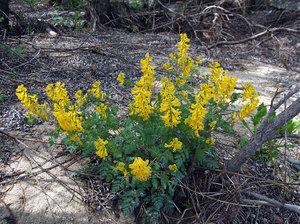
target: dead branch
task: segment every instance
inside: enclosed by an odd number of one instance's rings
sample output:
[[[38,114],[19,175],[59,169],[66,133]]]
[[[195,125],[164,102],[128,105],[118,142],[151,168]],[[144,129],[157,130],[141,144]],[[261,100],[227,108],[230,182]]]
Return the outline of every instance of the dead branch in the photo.
[[[221,45],[234,45],[244,43],[248,41],[253,40],[270,33],[278,32],[282,31],[296,33],[300,33],[300,30],[293,29],[289,28],[284,28],[278,27],[280,28],[275,28],[267,29],[262,32],[259,33],[252,36],[251,37],[236,41],[221,41],[216,43],[206,48],[211,49]]]
[[[23,143],[19,141],[22,141],[20,140],[25,141],[37,142],[44,143],[48,143],[48,141],[44,140],[37,139],[31,138],[27,138],[15,136],[11,134],[0,129],[0,133],[1,133],[9,137],[22,144]],[[53,143],[56,145],[65,145],[62,143]]]
[[[300,215],[300,206],[289,204],[282,203],[274,199],[269,198],[265,196],[254,192],[248,191],[242,191],[243,194],[253,197],[257,199],[265,201],[275,206],[280,208],[284,208],[294,212]]]

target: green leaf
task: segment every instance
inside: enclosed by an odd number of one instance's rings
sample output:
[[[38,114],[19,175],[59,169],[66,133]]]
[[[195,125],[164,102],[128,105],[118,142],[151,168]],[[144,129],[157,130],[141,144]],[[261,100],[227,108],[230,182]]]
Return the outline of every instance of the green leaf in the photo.
[[[20,54],[23,54],[24,52],[24,46],[20,46],[16,48],[15,51]]]
[[[245,120],[242,120],[243,125],[252,133],[252,132],[249,126]]]
[[[152,185],[154,190],[157,190],[159,186],[159,183],[157,178],[155,177],[154,176],[151,180]]]
[[[163,189],[166,189],[168,180],[169,180],[169,174],[167,173],[162,173],[161,178],[161,187],[162,185]]]
[[[256,114],[252,119],[254,126],[256,126],[260,123],[262,119],[267,113],[267,109],[265,105],[264,104],[263,102],[262,104],[260,104],[257,110],[257,113]]]
[[[136,150],[137,146],[135,142],[130,143],[132,144],[128,144],[124,143],[126,144],[123,146],[124,153],[128,155],[132,153]]]
[[[238,147],[238,148],[242,148],[248,141],[248,138],[246,136],[242,135],[241,137],[241,141]]]

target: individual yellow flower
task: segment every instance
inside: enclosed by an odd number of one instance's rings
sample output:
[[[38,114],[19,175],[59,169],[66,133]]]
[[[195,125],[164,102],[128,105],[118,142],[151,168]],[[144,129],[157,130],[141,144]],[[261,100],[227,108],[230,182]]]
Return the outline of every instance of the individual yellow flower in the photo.
[[[82,106],[86,101],[87,100],[87,96],[86,95],[84,96],[83,97],[82,90],[78,90],[75,94],[74,97],[78,100],[75,102],[79,105],[77,106]]]
[[[173,127],[180,123],[180,117],[181,111],[178,110],[173,107],[179,107],[181,104],[179,100],[175,97],[175,91],[176,91],[175,87],[173,83],[169,81],[167,77],[165,77],[162,81],[163,89],[159,92],[162,97],[162,101],[160,107],[160,112],[164,112],[164,115],[161,115],[161,117],[165,123],[166,128],[167,127]]]
[[[72,134],[70,137],[70,139],[71,141],[79,143],[80,147],[82,144],[82,143],[77,133],[76,134]]]
[[[246,101],[247,99],[251,99],[255,92],[254,86],[250,83],[248,82],[247,81],[245,85],[243,82],[242,86],[244,89],[243,96],[242,94],[243,98],[243,101]]]
[[[215,143],[215,141],[213,137],[209,138],[207,138],[205,142],[207,143],[205,144],[214,145]]]
[[[101,86],[101,82],[100,81],[96,81],[93,85],[93,88],[86,91],[89,93],[89,94],[94,96],[99,99],[101,100],[99,101],[103,101],[104,95],[101,91],[100,84]]]
[[[176,78],[175,82],[177,86],[178,85],[183,86],[188,82],[184,79],[180,78]]]
[[[108,142],[107,140],[104,141],[100,138],[98,138],[98,140],[94,142],[95,147],[97,151],[96,152],[96,153],[100,158],[105,159],[108,155],[107,150],[105,146]]]
[[[186,99],[187,99],[188,95],[186,91],[183,90],[179,92],[182,97]]]
[[[164,147],[168,148],[172,148],[174,153],[175,152],[176,152],[177,149],[181,150],[182,148],[182,142],[177,139],[179,138],[173,138],[173,139],[169,144],[165,143]]]
[[[125,178],[128,177],[129,174],[125,167],[125,163],[122,162],[118,163],[118,164],[116,168],[118,170],[122,172],[123,172],[123,174]]]
[[[172,164],[174,165],[170,165],[168,166],[170,170],[174,172],[175,174],[178,170],[178,169],[176,165],[177,164]]]
[[[215,127],[216,123],[216,121],[212,121],[214,122],[209,123],[210,129],[210,131],[213,131]]]
[[[168,62],[164,64],[163,67],[164,69],[168,71],[174,68],[175,67],[171,66],[169,62]]]
[[[100,113],[102,117],[102,118],[107,119],[107,113],[106,115],[107,106],[104,104],[99,105],[101,106],[96,107],[96,112]]]
[[[141,60],[142,68],[141,70],[144,74],[141,79],[137,82],[132,91],[133,97],[134,102],[131,104],[129,104],[129,108],[131,111],[130,115],[138,115],[144,118],[144,120],[147,120],[154,109],[154,107],[150,104],[152,93],[151,91],[154,86],[153,83],[154,79],[155,80],[154,76],[155,72],[153,67],[148,64],[153,60],[149,57],[149,53],[146,53],[146,58]]]
[[[132,164],[129,165],[129,168],[133,170],[131,172],[135,177],[135,178],[141,181],[147,181],[149,177],[151,174],[151,168],[148,164],[149,160],[143,161],[143,159],[139,157],[137,157]]]
[[[124,84],[125,73],[124,75],[124,73],[120,73],[117,78],[117,81],[121,82],[119,84],[120,86]]]
[[[195,63],[199,64],[202,64],[203,62],[202,58],[199,54],[198,59],[199,60]]]
[[[46,88],[46,92],[50,100],[54,102],[52,103],[56,103],[63,107],[68,105],[69,103],[69,97],[67,91],[64,87],[65,87],[65,84],[60,82],[56,82],[55,87],[53,90],[54,85],[52,84],[48,84]]]

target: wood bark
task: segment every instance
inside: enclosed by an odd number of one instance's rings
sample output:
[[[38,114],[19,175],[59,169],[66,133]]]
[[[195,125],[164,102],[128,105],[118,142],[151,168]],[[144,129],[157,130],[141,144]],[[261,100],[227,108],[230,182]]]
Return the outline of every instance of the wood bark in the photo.
[[[227,170],[234,172],[238,172],[243,164],[253,155],[255,154],[256,150],[266,142],[275,138],[276,136],[276,131],[280,129],[284,124],[292,119],[300,113],[300,98],[297,99],[284,111],[271,120],[269,120],[270,117],[276,109],[295,93],[300,90],[300,84],[294,90],[289,93],[280,101],[273,107],[271,107],[268,113],[259,126],[257,131],[242,149],[231,159],[227,165]]]
[[[7,31],[9,27],[8,21],[9,15],[9,1],[7,0],[0,0],[0,19],[2,16],[4,20],[1,22],[0,23],[0,30],[6,29]]]

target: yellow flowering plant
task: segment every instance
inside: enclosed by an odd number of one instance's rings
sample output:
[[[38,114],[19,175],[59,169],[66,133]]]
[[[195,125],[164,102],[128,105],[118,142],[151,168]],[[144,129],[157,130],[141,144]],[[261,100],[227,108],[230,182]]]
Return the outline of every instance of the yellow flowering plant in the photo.
[[[85,92],[78,90],[73,97],[69,95],[64,83],[49,84],[45,89],[49,99],[49,104],[39,104],[36,96],[27,95],[27,89],[22,85],[17,88],[17,96],[30,112],[44,120],[56,120],[57,128],[50,136],[49,142],[53,143],[60,133],[64,135],[63,143],[68,147],[70,151],[81,150],[84,155],[92,154],[98,157],[100,161],[98,168],[99,175],[105,177],[107,182],[112,182],[112,192],[124,191],[119,198],[119,204],[125,215],[130,214],[142,201],[146,219],[150,222],[155,222],[161,210],[170,211],[174,208],[173,198],[176,191],[176,184],[183,180],[191,169],[191,165],[207,167],[218,167],[216,153],[214,133],[222,130],[226,132],[233,132],[233,126],[235,122],[241,121],[255,110],[258,103],[258,96],[255,92],[253,85],[247,83],[243,85],[245,90],[241,93],[235,92],[237,78],[228,76],[226,71],[216,62],[210,63],[209,74],[202,79],[201,85],[197,88],[192,88],[188,83],[193,79],[193,75],[197,73],[202,60],[200,55],[195,62],[188,54],[189,40],[186,34],[181,34],[177,53],[171,53],[169,62],[164,64],[164,74],[157,74],[149,53],[141,61],[141,67],[142,77],[135,84],[131,92],[133,96],[128,104],[128,117],[120,121],[117,115],[118,107],[108,101],[108,95],[103,93],[100,81],[95,82],[90,89]],[[233,105],[240,97],[242,102],[242,109],[235,113],[227,112],[228,107]],[[120,73],[117,78],[120,86],[127,82],[125,73]],[[155,82],[161,85],[155,87]],[[160,87],[159,91],[153,90]]]

